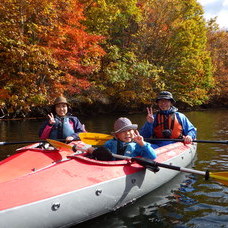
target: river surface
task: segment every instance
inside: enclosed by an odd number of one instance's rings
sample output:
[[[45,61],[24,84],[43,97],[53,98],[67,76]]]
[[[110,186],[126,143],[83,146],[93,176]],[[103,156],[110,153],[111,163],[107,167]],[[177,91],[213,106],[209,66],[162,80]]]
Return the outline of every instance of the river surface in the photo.
[[[201,176],[191,174],[181,173],[171,181],[157,190],[130,204],[118,210],[73,227],[84,228],[100,227],[105,228],[125,227],[134,228],[162,228],[173,227],[177,228],[192,227],[224,227],[228,227],[228,187],[218,182],[214,179],[207,181]],[[214,110],[212,111],[197,111],[185,113],[198,130],[198,139],[215,141],[224,140],[228,140],[228,110]],[[220,144],[198,143],[197,155],[192,165],[195,169],[204,171],[208,169],[212,172],[228,171],[228,145]],[[39,140],[37,135],[40,124],[44,120],[26,120],[0,121],[0,141],[7,142],[13,142]],[[112,131],[113,123],[119,115],[108,116],[106,115],[91,117],[79,117],[82,123],[86,124],[86,130],[90,132],[105,133],[109,133]],[[0,147],[0,160],[4,159],[22,145],[5,145]],[[127,115],[132,121],[140,126],[144,123],[146,114],[141,114]]]

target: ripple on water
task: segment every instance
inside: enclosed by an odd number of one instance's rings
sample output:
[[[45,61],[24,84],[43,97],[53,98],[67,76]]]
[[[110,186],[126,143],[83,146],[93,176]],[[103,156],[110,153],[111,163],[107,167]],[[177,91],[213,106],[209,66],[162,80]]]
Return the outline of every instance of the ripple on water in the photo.
[[[227,214],[228,216],[227,212],[228,214],[228,209],[222,205],[222,206],[214,204],[200,203],[196,204],[191,206],[192,207],[185,208],[185,212],[189,211],[190,212],[194,212],[194,211],[198,213],[201,211],[206,212],[207,210],[207,214],[209,212],[214,213],[212,212],[219,214],[217,213],[222,214]]]
[[[196,217],[192,219],[190,220],[192,221],[185,223],[186,227],[202,228],[206,227],[217,228],[227,228],[228,226],[228,216],[226,215],[219,215],[216,213],[212,213],[208,214],[206,213],[202,213],[204,214],[200,217]]]

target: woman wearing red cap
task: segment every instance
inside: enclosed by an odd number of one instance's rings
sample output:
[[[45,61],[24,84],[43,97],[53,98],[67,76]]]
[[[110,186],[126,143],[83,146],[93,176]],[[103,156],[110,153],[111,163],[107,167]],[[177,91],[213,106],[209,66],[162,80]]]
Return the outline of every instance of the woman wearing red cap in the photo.
[[[162,138],[171,139],[182,138],[184,139],[184,143],[188,144],[192,143],[192,140],[196,138],[196,129],[193,125],[184,114],[180,113],[177,108],[172,105],[176,102],[175,101],[171,93],[167,91],[162,91],[156,99],[159,109],[158,113],[153,114],[152,108],[147,108],[147,121],[141,129],[140,134],[145,138]],[[153,141],[153,148],[159,147],[175,142],[173,141]]]

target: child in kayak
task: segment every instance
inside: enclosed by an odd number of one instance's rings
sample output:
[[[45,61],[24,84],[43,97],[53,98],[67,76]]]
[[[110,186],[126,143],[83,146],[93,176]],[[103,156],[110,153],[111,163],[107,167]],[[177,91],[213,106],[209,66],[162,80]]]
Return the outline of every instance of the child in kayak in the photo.
[[[155,159],[156,158],[156,154],[154,149],[152,148],[150,143],[145,142],[143,138],[139,133],[137,130],[138,126],[137,124],[132,124],[132,123],[128,118],[124,117],[120,117],[115,121],[114,126],[114,132],[111,133],[114,135],[114,138],[106,142],[103,147],[100,147],[96,149],[92,148],[94,147],[89,148],[89,151],[96,159],[101,160],[115,160],[110,153],[123,155],[125,156],[134,157],[139,156],[151,159]],[[107,153],[107,149],[112,152]]]
[[[64,139],[68,142],[72,141],[73,140],[79,140],[78,134],[81,132],[85,132],[84,125],[80,122],[78,118],[74,116],[72,116],[68,113],[69,109],[69,103],[68,103],[66,98],[61,96],[55,99],[52,112],[48,115],[49,119],[43,123],[43,124],[40,129],[39,133],[39,137],[42,139]]]

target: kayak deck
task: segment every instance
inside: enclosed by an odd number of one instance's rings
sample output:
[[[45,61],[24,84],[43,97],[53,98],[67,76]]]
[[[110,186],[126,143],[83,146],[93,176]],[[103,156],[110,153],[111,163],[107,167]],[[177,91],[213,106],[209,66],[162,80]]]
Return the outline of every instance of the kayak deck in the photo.
[[[40,142],[29,146],[23,147],[17,150],[15,154],[7,158],[0,162],[0,183],[3,182],[12,180],[19,177],[33,173],[38,170],[45,168],[68,158],[66,157],[75,153],[71,150],[58,150],[52,147],[46,149],[42,148],[37,148],[40,146]],[[85,150],[86,144],[80,141],[74,141],[71,145],[76,145],[80,152],[80,148]]]

